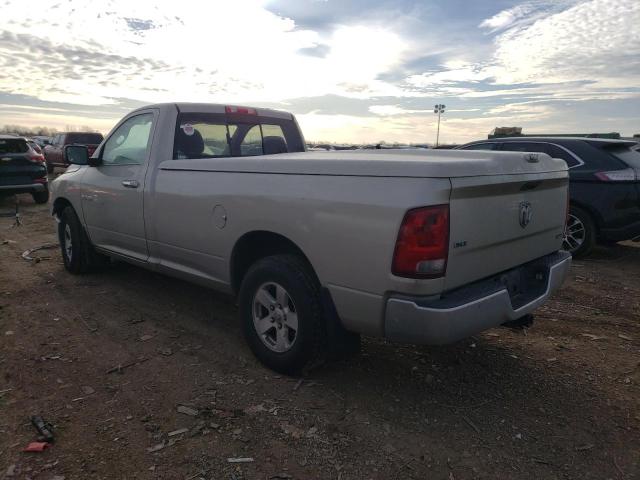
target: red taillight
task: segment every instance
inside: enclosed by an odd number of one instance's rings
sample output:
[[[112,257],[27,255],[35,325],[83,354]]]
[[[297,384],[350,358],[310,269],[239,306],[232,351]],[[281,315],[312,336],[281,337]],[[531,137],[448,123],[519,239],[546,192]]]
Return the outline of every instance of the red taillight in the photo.
[[[30,160],[42,163],[46,162],[45,161],[45,157],[41,154],[30,155]]]
[[[393,275],[416,278],[430,278],[439,277],[445,275],[448,254],[449,234],[449,205],[440,205],[429,207],[419,208],[411,210],[406,213],[400,228],[395,248],[392,269]]]
[[[635,182],[637,178],[635,170],[629,167],[628,169],[600,172],[595,173],[595,175],[599,180],[607,182]]]
[[[246,107],[228,106],[225,107],[225,112],[228,114],[236,114],[253,115],[257,115],[257,111],[255,109]]]

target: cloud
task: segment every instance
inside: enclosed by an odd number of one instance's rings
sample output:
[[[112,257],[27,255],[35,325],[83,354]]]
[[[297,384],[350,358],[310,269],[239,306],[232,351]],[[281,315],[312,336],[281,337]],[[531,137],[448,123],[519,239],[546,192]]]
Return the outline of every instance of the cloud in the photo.
[[[509,29],[495,39],[496,48],[493,65],[484,70],[492,75],[497,83],[505,84],[526,82],[555,83],[591,80],[591,87],[605,87],[614,88],[639,86],[640,82],[640,31],[637,27],[640,23],[640,2],[633,0],[591,0],[538,20],[529,25]]]
[[[0,42],[0,114],[5,118],[36,118],[36,114],[58,125],[65,110],[81,123],[115,121],[123,112],[141,104],[169,101],[191,101],[263,105],[290,110],[299,115],[306,134],[310,139],[380,141],[427,141],[434,121],[432,105],[445,102],[448,108],[443,121],[443,134],[451,139],[472,139],[501,123],[539,128],[582,121],[607,118],[607,131],[640,121],[640,2],[636,0],[539,0],[498,2],[510,6],[498,12],[493,2],[474,2],[473,8],[460,9],[460,3],[410,0],[356,0],[348,2],[305,0],[239,0],[232,2],[193,0],[187,4],[166,0],[151,3],[126,0],[103,0],[99,6],[77,0],[60,1],[30,0],[27,18],[23,0],[4,0]],[[601,110],[604,101],[617,106],[622,122],[610,121],[614,113],[598,117],[594,104]]]
[[[480,23],[480,27],[501,32],[494,37],[494,51],[491,57],[482,61],[451,61],[444,64],[441,69],[407,77],[405,88],[416,93],[440,92],[446,95],[462,95],[470,98],[487,96],[544,95],[580,100],[600,98],[604,95],[637,95],[640,82],[640,31],[637,27],[640,23],[640,3],[636,0],[593,0],[578,2],[567,0],[554,2],[528,2],[502,11]]]
[[[485,28],[490,30],[493,32],[510,26],[518,20],[523,18],[533,10],[534,6],[530,4],[520,5],[504,10],[503,10],[491,17],[482,21],[479,26],[481,28]]]

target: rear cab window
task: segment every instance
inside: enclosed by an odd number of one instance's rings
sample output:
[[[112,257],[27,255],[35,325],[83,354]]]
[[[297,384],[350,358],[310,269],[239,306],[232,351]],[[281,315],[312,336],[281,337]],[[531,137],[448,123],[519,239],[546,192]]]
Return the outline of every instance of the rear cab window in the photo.
[[[0,139],[0,154],[16,154],[27,153],[29,149],[26,140],[19,138],[14,139]]]
[[[178,115],[174,140],[173,159],[185,159],[258,156],[281,153],[305,151],[303,141],[296,123],[292,120],[255,115],[246,115],[211,113],[194,113],[182,112]]]

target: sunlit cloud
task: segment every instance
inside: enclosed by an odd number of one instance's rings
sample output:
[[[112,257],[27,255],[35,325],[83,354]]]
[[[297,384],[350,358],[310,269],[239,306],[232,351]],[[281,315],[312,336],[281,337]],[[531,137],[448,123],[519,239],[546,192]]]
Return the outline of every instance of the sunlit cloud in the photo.
[[[291,110],[298,115],[308,138],[341,141],[429,141],[434,124],[432,108],[436,102],[448,105],[441,131],[453,141],[469,140],[485,134],[500,122],[534,128],[538,125],[567,125],[567,119],[591,128],[603,101],[620,102],[619,121],[609,119],[604,131],[628,128],[640,122],[640,3],[635,0],[540,0],[501,2],[501,8],[492,8],[492,2],[483,2],[480,16],[451,8],[442,15],[447,3],[373,0],[363,9],[358,2],[259,0],[195,0],[191,2],[108,0],[95,4],[78,1],[29,1],[7,0],[3,5],[0,33],[0,111],[4,123],[47,124],[61,129],[67,124],[88,124],[105,131],[127,110],[146,103],[181,101],[253,104]]]

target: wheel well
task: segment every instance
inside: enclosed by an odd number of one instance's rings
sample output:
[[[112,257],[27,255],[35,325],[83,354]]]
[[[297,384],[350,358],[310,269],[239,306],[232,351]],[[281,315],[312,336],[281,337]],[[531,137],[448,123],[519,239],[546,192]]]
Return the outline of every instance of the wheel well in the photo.
[[[53,205],[53,209],[52,210],[53,214],[59,217],[62,213],[63,210],[68,206],[72,206],[71,202],[64,198],[58,198],[54,201]]]
[[[267,231],[254,231],[244,235],[237,241],[231,254],[230,271],[231,284],[233,291],[237,294],[243,279],[248,270],[255,262],[264,257],[279,254],[294,254],[299,256],[306,262],[317,281],[317,276],[309,260],[300,248],[293,242],[282,235]]]
[[[596,229],[596,233],[599,233],[603,220],[601,216],[591,207],[580,202],[573,201],[570,201],[570,206],[574,206],[586,212],[591,218]]]

